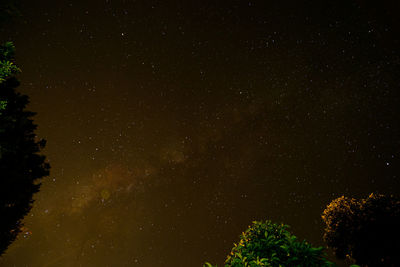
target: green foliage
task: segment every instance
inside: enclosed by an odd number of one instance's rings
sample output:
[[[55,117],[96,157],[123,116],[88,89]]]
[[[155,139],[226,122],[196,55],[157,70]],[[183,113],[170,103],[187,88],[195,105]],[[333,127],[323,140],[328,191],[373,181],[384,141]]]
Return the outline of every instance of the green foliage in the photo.
[[[17,74],[21,71],[13,62],[15,54],[15,48],[12,42],[8,42],[1,46],[0,47],[0,83],[4,82],[7,78],[11,77]]]
[[[5,109],[7,105],[7,101],[3,100],[0,100],[0,111]],[[0,113],[1,115],[1,111]]]
[[[0,83],[5,81],[6,78],[11,76],[21,71],[19,69],[17,66],[15,66],[13,62],[9,61],[0,61]]]
[[[263,266],[275,267],[286,266],[301,266],[314,267],[335,266],[325,258],[325,254],[322,247],[315,248],[305,241],[298,241],[297,237],[293,235],[287,230],[289,226],[281,224],[277,225],[268,220],[264,222],[260,221],[254,221],[252,225],[244,232],[240,236],[239,244],[234,244],[234,248],[232,249],[225,262],[225,267],[239,267],[246,266],[250,267]],[[213,265],[206,263],[210,265],[203,265],[208,267]]]
[[[348,198],[343,196],[332,201],[323,212],[322,218],[326,225],[324,238],[329,247],[333,248],[337,257],[342,258],[348,257],[354,260],[358,265],[365,266],[400,266],[400,262],[397,256],[399,247],[400,231],[399,227],[400,223],[400,200],[392,196],[388,196],[372,194],[367,198],[359,200],[352,198]]]

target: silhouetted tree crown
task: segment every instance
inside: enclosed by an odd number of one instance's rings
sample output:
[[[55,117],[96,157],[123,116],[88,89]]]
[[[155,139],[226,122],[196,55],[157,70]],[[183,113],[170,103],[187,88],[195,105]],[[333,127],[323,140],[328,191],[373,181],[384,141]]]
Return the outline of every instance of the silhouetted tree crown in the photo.
[[[244,232],[240,236],[239,244],[234,244],[234,248],[232,249],[225,262],[225,267],[239,267],[246,266],[250,267],[261,266],[279,267],[281,266],[318,267],[335,266],[325,258],[325,254],[322,247],[315,248],[305,241],[299,241],[296,236],[292,235],[288,230],[289,226],[281,224],[275,224],[268,220],[264,222],[260,221],[254,221],[252,225]],[[205,263],[204,267],[212,267],[211,263]]]
[[[28,97],[15,91],[20,84],[13,74],[18,73],[18,69],[9,70],[7,66],[15,66],[13,62],[13,56],[14,50],[13,45],[9,43],[0,47],[0,62],[6,61],[10,63],[0,65],[0,99],[0,255],[2,255],[7,248],[16,238],[22,226],[22,219],[30,211],[33,202],[32,198],[35,193],[39,191],[40,185],[39,180],[43,177],[49,175],[49,164],[45,162],[45,156],[39,154],[40,150],[45,147],[45,140],[36,140],[35,130],[37,126],[33,122],[31,118],[36,114],[25,110],[26,106],[29,102]]]
[[[400,202],[398,198],[382,195],[372,194],[366,198],[359,200],[352,198],[348,198],[343,196],[332,201],[323,212],[322,218],[326,225],[324,239],[327,243],[329,247],[333,248],[337,257],[342,259],[346,257],[352,258],[358,265],[371,267],[378,266],[400,266],[400,260],[396,254],[400,251]]]

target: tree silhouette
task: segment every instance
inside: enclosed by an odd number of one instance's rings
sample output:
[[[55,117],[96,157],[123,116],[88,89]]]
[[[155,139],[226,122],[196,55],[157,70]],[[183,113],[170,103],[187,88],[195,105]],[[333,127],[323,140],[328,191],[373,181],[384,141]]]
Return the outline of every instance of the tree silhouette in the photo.
[[[327,243],[329,247],[333,248],[337,257],[342,259],[346,257],[352,258],[358,265],[371,267],[378,266],[399,266],[400,262],[396,254],[400,248],[399,242],[400,236],[400,200],[391,196],[372,194],[365,199],[357,200],[353,198],[348,198],[343,196],[332,201],[323,212],[322,218],[326,225],[324,239]]]
[[[33,202],[32,198],[34,193],[38,192],[40,187],[39,180],[43,177],[48,175],[50,166],[45,161],[45,156],[38,154],[45,145],[45,140],[36,141],[36,136],[34,132],[37,127],[30,118],[36,114],[25,110],[26,106],[29,102],[28,97],[17,92],[15,90],[20,84],[14,75],[19,69],[12,68],[11,70],[6,68],[13,65],[13,61],[14,47],[9,44],[0,47],[0,62],[5,63],[0,65],[0,72],[1,76],[0,85],[0,255],[2,255],[9,245],[15,240],[23,225],[22,220],[26,214],[30,211]]]
[[[289,226],[281,224],[275,224],[270,221],[254,221],[252,225],[244,232],[240,236],[240,240],[238,244],[234,244],[234,248],[232,249],[225,262],[225,267],[239,267],[246,266],[250,267],[261,266],[266,266],[277,267],[279,266],[320,267],[335,266],[326,259],[323,251],[323,247],[315,248],[305,241],[299,241],[296,236],[292,235],[288,230]],[[211,263],[205,263],[204,267],[212,267]]]

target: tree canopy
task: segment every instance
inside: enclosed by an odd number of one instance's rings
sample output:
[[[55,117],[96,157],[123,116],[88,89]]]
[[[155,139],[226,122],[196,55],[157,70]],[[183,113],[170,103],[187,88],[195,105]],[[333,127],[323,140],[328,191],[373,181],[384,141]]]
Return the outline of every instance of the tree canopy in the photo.
[[[337,257],[342,259],[346,257],[352,258],[356,263],[362,266],[399,266],[400,263],[396,254],[400,248],[399,242],[400,236],[400,200],[394,197],[376,194],[371,194],[367,198],[358,200],[353,198],[348,198],[343,196],[332,201],[323,212],[322,218],[326,225],[324,238],[329,247],[333,248]]]
[[[11,77],[20,72],[20,70],[13,62],[15,54],[15,48],[12,42],[6,42],[4,45],[0,46],[0,83],[4,82],[8,77]]]
[[[325,258],[325,254],[322,247],[315,248],[305,241],[300,241],[287,230],[290,226],[282,224],[275,224],[268,220],[264,222],[260,221],[255,221],[250,225],[246,231],[241,234],[238,244],[234,244],[233,248],[225,261],[225,267],[239,267],[246,266],[250,267],[261,266],[269,266],[273,267],[286,266],[301,266],[314,267],[335,266]],[[206,263],[203,267],[212,267],[211,263]]]
[[[33,122],[32,117],[36,114],[26,110],[26,106],[29,102],[28,96],[18,93],[15,89],[19,86],[19,82],[14,75],[20,71],[13,63],[14,49],[12,43],[8,43],[0,47],[0,141],[0,249],[0,255],[2,255],[9,245],[15,240],[23,225],[22,220],[32,207],[34,193],[38,192],[40,187],[39,179],[49,174],[49,164],[45,162],[45,156],[38,154],[45,145],[45,140],[37,140],[35,133],[37,126]]]

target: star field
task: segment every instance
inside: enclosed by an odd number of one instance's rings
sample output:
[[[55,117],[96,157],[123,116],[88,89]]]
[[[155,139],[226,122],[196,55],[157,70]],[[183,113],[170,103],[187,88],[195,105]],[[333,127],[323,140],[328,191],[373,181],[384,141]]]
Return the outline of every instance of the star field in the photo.
[[[194,1],[135,1],[119,0],[85,1],[21,1],[21,17],[0,30],[1,41],[12,40],[17,47],[17,63],[22,69],[20,91],[30,96],[30,110],[37,112],[38,136],[47,139],[46,155],[52,167],[50,176],[45,179],[25,224],[27,229],[0,260],[0,266],[200,266],[206,261],[221,265],[240,233],[254,220],[269,219],[291,225],[292,232],[316,245],[323,245],[321,213],[330,200],[342,195],[362,198],[372,192],[399,194],[400,120],[399,112],[399,30],[397,26],[398,4],[389,1],[373,4],[368,1]]]

